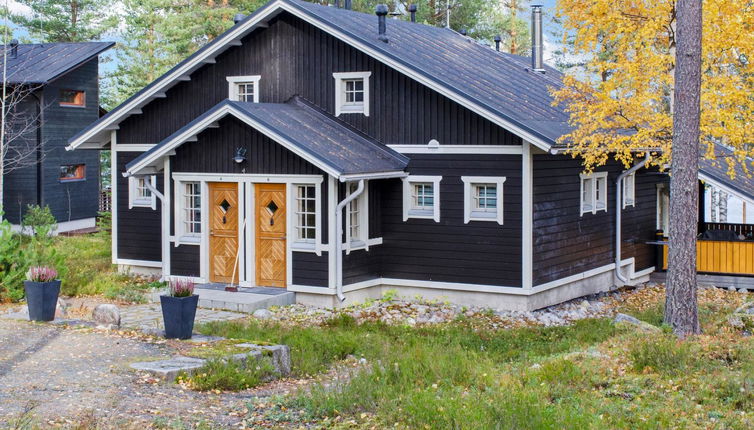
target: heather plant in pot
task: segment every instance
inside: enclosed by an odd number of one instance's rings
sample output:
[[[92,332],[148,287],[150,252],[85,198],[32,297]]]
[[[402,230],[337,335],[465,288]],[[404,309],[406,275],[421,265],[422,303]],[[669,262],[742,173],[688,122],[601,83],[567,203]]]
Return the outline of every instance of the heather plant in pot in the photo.
[[[24,288],[29,314],[30,321],[50,321],[54,320],[59,295],[61,286],[61,281],[57,279],[58,273],[54,268],[41,266],[32,266],[27,273],[27,279],[24,283]]]
[[[171,339],[190,339],[192,335],[198,300],[198,295],[194,295],[194,282],[188,279],[175,279],[170,281],[168,294],[160,296],[165,330],[165,337]]]

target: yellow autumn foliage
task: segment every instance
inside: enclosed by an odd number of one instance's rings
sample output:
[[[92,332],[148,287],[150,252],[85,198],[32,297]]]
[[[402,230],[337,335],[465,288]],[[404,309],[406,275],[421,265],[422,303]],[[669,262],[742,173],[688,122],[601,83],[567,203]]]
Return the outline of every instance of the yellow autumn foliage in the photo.
[[[573,156],[583,157],[587,171],[604,164],[611,156],[629,166],[636,151],[646,149],[652,154],[652,164],[660,166],[668,165],[672,154],[672,98],[674,89],[675,37],[675,0],[558,0],[558,16],[575,43],[566,46],[565,54],[584,60],[584,66],[568,72],[562,88],[552,90],[556,103],[566,106],[574,130],[561,138]],[[735,158],[726,160],[731,176],[736,163],[749,173],[753,166],[750,157],[754,156],[754,30],[754,3],[749,0],[703,0],[703,53],[701,115],[702,150],[712,159],[715,141],[734,149]]]

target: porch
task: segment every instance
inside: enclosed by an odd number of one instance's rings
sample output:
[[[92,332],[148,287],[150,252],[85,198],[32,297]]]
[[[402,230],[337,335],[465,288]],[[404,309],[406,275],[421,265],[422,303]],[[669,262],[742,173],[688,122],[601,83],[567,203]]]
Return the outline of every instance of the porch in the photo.
[[[237,292],[225,291],[227,284],[209,283],[207,284],[196,284],[195,289],[195,294],[199,295],[198,307],[204,308],[246,313],[252,313],[257,310],[264,309],[274,306],[286,306],[296,303],[295,293],[282,288],[252,287],[239,287]],[[155,293],[149,298],[153,302],[160,302],[160,293]]]

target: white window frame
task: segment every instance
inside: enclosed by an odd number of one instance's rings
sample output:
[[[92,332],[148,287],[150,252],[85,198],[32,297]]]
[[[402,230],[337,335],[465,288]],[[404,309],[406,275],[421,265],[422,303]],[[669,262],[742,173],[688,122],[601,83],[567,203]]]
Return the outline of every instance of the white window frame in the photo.
[[[504,192],[503,187],[507,177],[462,176],[461,179],[464,185],[464,223],[467,224],[471,221],[489,221],[496,222],[500,225],[504,225],[504,199],[503,201]],[[492,184],[496,185],[496,189],[497,209],[495,213],[474,211],[472,204],[472,194],[476,185],[483,185],[485,184]]]
[[[635,203],[636,199],[635,194],[635,181],[636,173],[634,172],[624,177],[622,183],[623,190],[622,197],[622,208],[624,209],[629,206],[635,207]]]
[[[128,184],[129,186],[129,209],[140,207],[150,208],[156,211],[156,195],[150,191],[150,196],[148,197],[139,196],[139,181],[142,179],[146,180],[146,177],[138,177],[130,176]],[[156,190],[156,175],[149,176],[149,181]]]
[[[254,86],[253,103],[259,103],[259,82],[262,76],[258,75],[252,75],[250,76],[232,76],[226,77],[229,84],[229,99],[235,101],[240,101],[239,98],[238,86],[242,84],[251,84]]]
[[[175,219],[175,236],[178,244],[195,245],[200,245],[205,226],[205,206],[204,184],[200,181],[187,180],[181,181],[176,180],[174,183],[175,209],[174,207]],[[201,231],[198,233],[189,232],[186,228],[187,221],[186,217],[187,213],[187,209],[185,205],[186,201],[186,184],[194,183],[198,185],[199,189],[200,203],[199,211],[200,215],[200,227]]]
[[[420,219],[432,219],[436,222],[440,222],[440,184],[442,176],[418,176],[411,175],[403,179],[403,221],[407,221],[409,218]],[[433,186],[433,205],[432,209],[418,209],[413,207],[413,203],[414,185],[430,182]]]
[[[368,117],[370,113],[369,107],[370,101],[369,80],[372,72],[341,72],[332,74],[335,80],[335,116],[337,117],[343,114],[362,114]],[[362,79],[364,84],[364,93],[363,102],[359,103],[349,104],[345,102],[345,95],[346,87],[344,83],[349,80],[354,80],[357,79]]]
[[[588,213],[595,214],[600,211],[607,211],[608,180],[607,180],[608,172],[594,172],[590,174],[580,173],[580,191],[579,195],[580,207],[580,216]],[[603,191],[598,201],[596,183],[601,183]],[[585,200],[585,188],[589,183],[589,192]]]
[[[346,224],[345,228],[346,236],[346,250],[349,251],[355,248],[360,248],[368,246],[369,226],[369,202],[368,181],[365,181],[363,192],[355,199],[350,202],[346,207]],[[355,202],[358,206],[359,237],[352,237],[351,230],[351,207]],[[354,192],[356,187],[358,186],[358,182],[347,182],[346,189],[346,194],[349,195]]]
[[[292,243],[292,247],[299,250],[304,249],[315,250],[320,241],[321,230],[320,201],[320,185],[312,183],[294,183],[291,188],[292,194],[291,198],[293,211],[293,223],[294,235]],[[301,239],[299,236],[299,200],[299,187],[310,187],[314,188],[314,195],[313,199],[315,204],[314,215],[315,220],[314,229],[315,236],[311,239]]]

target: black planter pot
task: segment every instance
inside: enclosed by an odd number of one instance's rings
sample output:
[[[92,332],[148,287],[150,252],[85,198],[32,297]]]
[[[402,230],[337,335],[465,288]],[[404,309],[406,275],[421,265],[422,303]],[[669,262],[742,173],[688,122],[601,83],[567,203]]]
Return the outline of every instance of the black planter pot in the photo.
[[[190,339],[192,335],[199,295],[193,295],[189,297],[176,297],[160,295],[165,331],[165,337],[171,339]]]
[[[29,313],[29,319],[32,321],[50,321],[54,320],[61,284],[61,280],[53,280],[55,281],[44,282],[24,281],[25,296]]]

